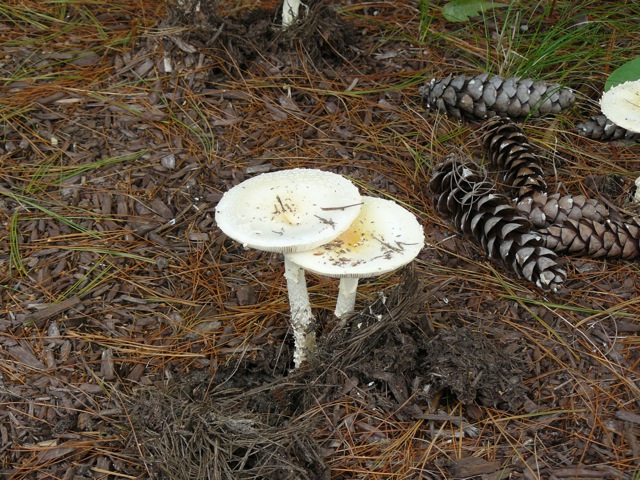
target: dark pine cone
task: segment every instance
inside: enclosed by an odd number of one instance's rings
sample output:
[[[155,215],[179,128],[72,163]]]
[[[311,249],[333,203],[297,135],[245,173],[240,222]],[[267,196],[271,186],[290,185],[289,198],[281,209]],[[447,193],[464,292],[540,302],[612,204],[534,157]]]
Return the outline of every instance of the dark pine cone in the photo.
[[[628,130],[615,124],[604,115],[597,115],[591,117],[584,122],[579,122],[576,126],[577,132],[581,135],[594,140],[606,141],[619,140],[619,139],[628,140],[640,141],[640,134]]]
[[[604,222],[609,216],[609,210],[605,204],[595,199],[590,199],[582,195],[567,195],[538,193],[534,195],[524,198],[516,203],[515,208],[523,215],[529,219],[535,228],[542,228],[547,227],[552,224],[560,224],[568,219],[576,220],[583,218],[600,222]]]
[[[534,227],[541,228],[554,224],[560,224],[567,219],[585,218],[601,222],[609,217],[609,210],[605,204],[597,200],[588,198],[583,195],[574,195],[547,194],[547,185],[543,178],[544,174],[540,158],[534,151],[526,136],[520,127],[508,119],[494,116],[484,127],[483,146],[486,150],[489,161],[503,172],[505,184],[515,190],[516,202],[515,208],[531,221]]]
[[[560,225],[552,225],[539,232],[544,238],[546,246],[558,253],[565,253],[588,256],[594,258],[604,257],[609,258],[632,259],[640,256],[640,219],[634,218],[629,221],[611,220],[599,222],[583,218],[579,220],[568,219]]]
[[[521,127],[508,119],[497,116],[488,121],[484,128],[483,146],[491,163],[503,172],[505,183],[514,190],[516,198],[520,199],[538,193],[546,193],[547,185],[543,178],[544,174],[540,159],[529,142]]]
[[[496,194],[494,185],[478,172],[473,164],[464,164],[455,157],[450,157],[437,167],[429,183],[430,190],[436,195],[435,204],[439,214],[452,219],[457,230],[470,236],[482,246],[490,258],[499,259],[521,278],[525,278],[545,290],[557,291],[566,278],[566,273],[557,265],[557,255],[543,246],[543,238],[532,230],[532,224],[511,206],[508,198],[502,195]]]
[[[456,118],[483,119],[497,115],[515,119],[530,116],[543,116],[557,113],[575,103],[575,95],[571,89],[554,84],[515,77],[505,79],[497,75],[491,76],[487,73],[471,77],[461,75],[454,77],[450,75],[440,80],[434,79],[420,88],[420,93],[428,108],[435,108]]]

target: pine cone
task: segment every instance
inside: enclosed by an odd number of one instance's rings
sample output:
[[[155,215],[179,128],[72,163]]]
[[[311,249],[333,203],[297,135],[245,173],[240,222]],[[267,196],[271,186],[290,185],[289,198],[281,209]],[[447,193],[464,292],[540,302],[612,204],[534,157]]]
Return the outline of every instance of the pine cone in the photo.
[[[543,178],[544,173],[541,164],[541,160],[535,153],[521,127],[507,119],[498,116],[492,118],[484,127],[485,132],[483,140],[483,144],[490,162],[503,171],[504,179],[508,186],[513,188],[518,199],[547,191],[547,185]]]
[[[562,224],[566,219],[578,220],[582,218],[599,222],[605,222],[609,217],[609,210],[605,204],[597,200],[588,198],[583,195],[567,195],[540,193],[524,198],[516,203],[515,207],[518,212],[529,219],[535,228],[543,228],[553,224]]]
[[[437,167],[429,183],[430,190],[436,195],[435,203],[437,211],[444,216],[451,217],[457,230],[471,236],[482,246],[490,258],[498,259],[519,276],[533,282],[539,287],[545,290],[557,291],[566,278],[566,273],[558,266],[556,254],[543,246],[543,238],[532,230],[532,224],[511,206],[508,197],[494,193],[496,188],[486,177],[477,172],[471,164],[464,164],[454,157],[450,157]]]
[[[588,256],[594,258],[611,258],[632,259],[640,256],[640,219],[634,218],[629,221],[608,220],[604,222],[598,222],[583,218],[579,220],[568,219],[560,225],[552,225],[540,231],[546,246],[558,253],[565,253]]]
[[[607,141],[617,140],[621,139],[626,140],[640,141],[640,134],[628,130],[615,124],[604,115],[591,116],[586,122],[579,122],[576,126],[577,132],[581,135],[594,140]]]
[[[434,79],[420,88],[420,94],[429,108],[435,108],[456,118],[483,119],[497,115],[514,119],[529,116],[543,116],[553,113],[557,113],[573,104],[576,97],[571,89],[554,84],[515,77],[505,79],[499,76],[490,76],[487,72],[473,77],[462,75],[454,77],[450,75],[440,80]]]

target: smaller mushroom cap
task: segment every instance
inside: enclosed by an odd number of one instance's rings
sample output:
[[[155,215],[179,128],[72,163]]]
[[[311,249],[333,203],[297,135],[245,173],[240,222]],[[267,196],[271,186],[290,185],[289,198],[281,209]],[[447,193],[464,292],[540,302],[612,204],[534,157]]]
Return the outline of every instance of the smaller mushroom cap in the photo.
[[[602,113],[615,124],[632,132],[636,132],[640,133],[640,79],[633,81],[628,81],[614,86],[604,93],[600,102]]]
[[[397,269],[411,262],[418,254],[424,245],[424,233],[422,227],[413,214],[393,201],[378,198],[362,196],[363,205],[359,215],[348,230],[330,242],[312,250],[289,254],[289,259],[304,269],[318,274],[336,278],[346,277],[359,278],[377,276]]]
[[[215,218],[218,226],[228,236],[248,247],[266,251],[287,253],[311,249],[328,242],[347,230],[360,211],[362,202],[358,189],[346,178],[334,173],[312,169],[291,169],[262,174],[240,183],[225,193],[216,207]]]

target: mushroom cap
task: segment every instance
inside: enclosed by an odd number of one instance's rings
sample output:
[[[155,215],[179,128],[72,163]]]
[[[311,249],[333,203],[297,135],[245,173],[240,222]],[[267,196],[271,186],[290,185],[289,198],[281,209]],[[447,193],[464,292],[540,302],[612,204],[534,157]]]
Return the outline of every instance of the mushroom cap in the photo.
[[[633,81],[629,81],[616,85],[603,94],[600,103],[602,113],[614,123],[619,126],[631,131],[640,133],[640,79]]]
[[[423,228],[412,213],[396,203],[385,199],[362,196],[363,205],[360,213],[348,230],[328,243],[312,250],[289,254],[288,259],[304,269],[317,274],[338,278],[343,277],[360,278],[380,275],[397,269],[411,262],[418,254],[424,245],[424,235]]]
[[[224,194],[215,209],[215,221],[224,233],[245,246],[265,251],[288,253],[311,249],[328,242],[347,230],[360,211],[362,202],[358,189],[347,179],[335,173],[312,169],[290,169],[258,175],[235,186]]]

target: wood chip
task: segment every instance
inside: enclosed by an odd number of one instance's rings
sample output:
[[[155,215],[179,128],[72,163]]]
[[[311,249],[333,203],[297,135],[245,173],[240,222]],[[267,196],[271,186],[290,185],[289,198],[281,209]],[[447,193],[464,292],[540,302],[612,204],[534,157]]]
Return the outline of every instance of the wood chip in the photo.
[[[175,214],[172,209],[167,206],[161,199],[156,197],[151,201],[150,206],[151,210],[152,210],[159,215],[164,219],[168,221],[175,218]]]
[[[457,478],[465,478],[485,474],[490,474],[500,469],[500,462],[488,461],[481,458],[473,457],[467,457],[451,461],[448,467],[452,475]]]
[[[32,322],[39,326],[41,326],[50,318],[76,306],[80,301],[80,297],[74,296],[57,303],[49,304],[44,308],[32,314],[28,314],[25,318],[25,323]],[[61,263],[66,264],[63,260]]]
[[[631,412],[622,410],[618,410],[615,415],[617,419],[627,422],[638,424],[640,425],[640,414],[638,414]]]
[[[6,351],[16,362],[37,370],[46,370],[46,365],[39,360],[34,354],[31,350],[24,346],[20,345],[10,346],[5,348]]]
[[[55,448],[50,448],[43,451],[38,455],[38,460],[37,460],[39,464],[44,464],[52,460],[60,458],[69,454],[75,451],[75,448],[71,447],[65,447],[64,445],[70,444],[70,442],[67,442]]]
[[[102,352],[101,359],[101,367],[100,372],[104,380],[112,380],[116,378],[115,371],[113,356],[113,351],[110,349],[106,349]]]

